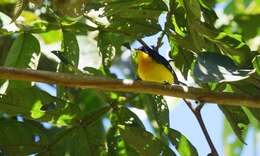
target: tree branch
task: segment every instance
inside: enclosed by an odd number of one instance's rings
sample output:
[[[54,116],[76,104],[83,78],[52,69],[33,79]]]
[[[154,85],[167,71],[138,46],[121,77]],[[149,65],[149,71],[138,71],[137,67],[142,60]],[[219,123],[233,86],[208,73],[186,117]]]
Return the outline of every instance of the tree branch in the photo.
[[[179,85],[168,85],[157,83],[141,81],[127,80],[120,80],[103,77],[99,77],[83,75],[75,75],[62,73],[58,73],[45,71],[25,69],[19,69],[7,67],[0,67],[0,79],[17,80],[30,81],[61,85],[69,87],[86,88],[91,88],[100,90],[125,92],[144,93],[161,95],[178,97],[182,98],[198,100],[204,103],[215,103],[223,105],[240,106],[246,106],[251,107],[260,108],[260,97],[243,95],[230,93],[213,92],[201,89],[201,88],[188,87]]]

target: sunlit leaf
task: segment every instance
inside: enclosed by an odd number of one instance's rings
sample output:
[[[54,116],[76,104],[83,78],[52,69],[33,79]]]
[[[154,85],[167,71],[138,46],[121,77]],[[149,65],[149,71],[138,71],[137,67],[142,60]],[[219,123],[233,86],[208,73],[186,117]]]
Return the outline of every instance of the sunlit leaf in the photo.
[[[253,65],[256,70],[256,72],[259,76],[260,74],[260,55],[259,55],[255,57],[253,61]]]
[[[247,116],[243,110],[242,108],[231,106],[219,106],[220,110],[221,109],[229,123],[239,140],[243,143],[245,143],[244,138],[245,140],[245,135],[247,134],[248,124],[249,124],[249,120]]]
[[[40,45],[38,41],[33,35],[26,33],[22,33],[16,38],[11,47],[5,60],[4,66],[20,68],[30,68],[28,67],[35,69],[37,68],[38,61],[38,57],[40,50]],[[30,84],[29,82],[21,82],[11,81],[9,85],[9,89],[10,88],[27,87],[31,85]]]
[[[102,60],[103,66],[108,67],[110,66],[113,60],[116,55],[121,54],[121,48],[122,44],[130,40],[130,38],[125,35],[120,34],[116,33],[108,32],[100,32],[99,36],[98,37],[98,45],[100,53],[102,57]],[[117,40],[114,40],[114,38],[117,38]]]
[[[223,135],[224,143],[224,155],[235,156],[240,156],[241,154],[242,149],[243,151],[244,145],[234,134],[232,129],[229,124],[227,120],[224,120],[224,125],[223,127],[224,131]]]
[[[4,65],[7,66],[11,67],[24,68],[28,68],[31,61],[31,59],[33,56],[33,54],[39,54],[40,50],[40,45],[38,41],[33,35],[26,33],[22,33],[17,37],[12,45],[11,49],[10,49]]]
[[[198,156],[198,153],[196,149],[188,139],[182,134],[179,131],[169,128],[166,133],[169,138],[171,142],[175,147],[178,151],[180,155],[191,156]]]
[[[36,119],[42,121],[51,122],[62,125],[68,124],[72,122],[72,120],[76,118],[80,111],[79,110],[75,105],[66,102],[56,98],[43,91],[33,87],[29,87],[31,88],[19,88],[10,90],[9,92],[0,99],[0,107],[1,112],[6,113],[10,115],[15,115],[19,114],[26,118],[31,119]]]
[[[152,110],[156,119],[156,120],[158,123],[162,131],[164,128],[168,128],[170,126],[169,123],[169,111],[167,103],[165,99],[161,96],[153,96],[153,103],[149,103],[153,106],[151,106],[153,110]]]

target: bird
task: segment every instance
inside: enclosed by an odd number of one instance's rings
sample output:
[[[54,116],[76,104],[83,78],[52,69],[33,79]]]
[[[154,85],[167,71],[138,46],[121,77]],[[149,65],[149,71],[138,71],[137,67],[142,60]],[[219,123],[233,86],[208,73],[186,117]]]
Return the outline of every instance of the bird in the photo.
[[[158,52],[151,48],[147,46],[143,46],[135,50],[136,54],[135,55],[135,60],[137,64],[137,74],[140,79],[146,81],[154,82],[171,84],[175,83],[178,84],[178,80],[176,74],[173,69],[169,62],[161,55]]]

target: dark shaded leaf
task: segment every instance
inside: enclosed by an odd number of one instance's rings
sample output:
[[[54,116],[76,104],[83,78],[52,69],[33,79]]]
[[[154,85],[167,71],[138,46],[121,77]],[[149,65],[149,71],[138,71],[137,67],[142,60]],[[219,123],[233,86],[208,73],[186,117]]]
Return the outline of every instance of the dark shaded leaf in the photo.
[[[69,65],[73,65],[64,55],[61,51],[51,51],[51,53],[52,53],[60,59],[60,60],[63,64],[68,66]]]
[[[116,113],[118,117],[117,121],[119,124],[128,125],[139,127],[143,129],[144,129],[144,126],[142,122],[135,113],[134,113],[127,108],[123,107],[119,108],[116,112]]]
[[[25,8],[29,2],[28,0],[17,0],[14,10],[13,17],[12,18],[12,22],[13,22],[20,16],[22,12]]]
[[[37,69],[38,70],[44,70],[49,71],[56,72],[57,70],[58,63],[56,61],[49,58],[44,54],[41,54],[39,61],[39,63]]]
[[[8,155],[28,155],[39,152],[45,148],[48,143],[48,138],[46,134],[46,130],[38,123],[26,120],[22,122],[17,121],[13,119],[1,119],[0,122],[0,144],[1,144],[0,148],[1,154]]]
[[[97,111],[92,114],[86,117],[80,124],[76,124],[69,127],[64,127],[58,128],[54,127],[49,130],[46,132],[49,140],[48,145],[46,149],[41,151],[38,155],[64,155],[68,154],[72,156],[85,155],[93,156],[100,155],[103,150],[104,152],[104,145],[105,133],[103,125],[100,119],[100,117],[104,115],[104,113],[99,113],[101,112]],[[99,114],[99,117],[95,116],[94,118],[91,116]],[[103,112],[103,109],[100,111]],[[92,118],[92,119],[88,120],[90,118]]]
[[[252,84],[251,81],[251,80],[255,78],[253,76],[248,79],[247,78],[247,82],[243,81],[243,82],[232,83],[231,85],[231,89],[232,88],[234,92],[241,94],[244,94],[250,96],[259,96],[260,89],[259,87]],[[248,108],[254,117],[259,121],[260,121],[260,109],[258,108]],[[257,84],[260,84],[260,80],[255,80]]]
[[[108,154],[108,156],[139,156],[139,154],[131,147],[125,142],[124,141],[120,135],[119,130],[117,128],[111,127],[108,132],[107,135]]]
[[[94,29],[94,28],[87,25],[83,23],[79,22],[73,22],[72,24],[64,25],[63,24],[63,29],[66,29],[64,30],[72,32],[78,35],[88,35],[86,34],[90,31],[93,31],[97,29]]]
[[[81,90],[73,91],[74,99],[74,104],[75,102],[80,109],[81,109],[82,115],[83,116],[85,116],[93,113],[94,112],[104,108],[105,107],[106,107],[109,105],[106,103],[105,96],[107,96],[103,93],[95,90],[89,89],[84,89],[86,90]]]
[[[162,0],[154,1],[141,0],[127,1],[118,0],[111,3],[107,3],[109,4],[105,7],[106,12],[105,12],[107,16],[117,16],[123,18],[132,18],[155,19],[159,17],[159,16],[162,12],[167,10],[166,4],[161,1]]]
[[[65,55],[62,55],[66,58],[76,67],[78,66],[79,56],[79,48],[78,43],[76,37],[74,33],[63,29],[63,34],[62,49],[62,53]],[[63,72],[65,72],[64,70]]]
[[[260,17],[260,14],[255,14],[257,15],[251,14],[253,15],[248,14],[250,15],[239,15],[235,16],[234,20],[237,22],[239,27],[241,27],[242,35],[245,39],[249,39],[255,37],[260,34],[259,32],[260,28],[260,23],[258,22],[257,22]]]
[[[78,66],[79,58],[79,46],[77,41],[76,36],[74,33],[63,29],[62,31],[63,35],[62,46],[61,54],[58,56],[61,56],[61,61],[64,61],[65,63],[61,63],[58,70],[59,72],[70,73],[75,73]],[[62,98],[72,101],[74,96],[72,92],[73,90],[74,89],[69,89],[65,87],[61,86],[60,85],[57,89],[57,95]],[[69,63],[69,65],[67,64],[66,63]]]
[[[121,136],[125,141],[127,143],[133,147],[140,155],[147,156],[156,156],[160,155],[167,156],[172,156],[176,155],[170,148],[150,133],[140,128],[129,126],[123,125],[119,127]]]
[[[147,35],[151,35],[156,33],[161,30],[159,25],[158,22],[158,18],[162,11],[166,11],[168,9],[167,8],[164,2],[160,0],[155,1],[147,0],[141,0],[127,1],[117,0],[107,3],[107,4],[105,8],[106,12],[104,13],[110,18],[108,18],[111,24],[110,24],[109,28],[113,29],[113,30],[121,33],[135,38],[137,37],[141,37]]]
[[[193,68],[192,73],[195,80],[200,83],[217,82],[229,82],[242,80],[248,78],[249,74],[253,71],[249,70],[242,70],[237,67],[229,57],[217,53],[209,52],[204,52],[198,56]]]
[[[170,39],[170,45],[172,49],[171,48],[170,56],[173,60],[173,62],[176,68],[178,68],[183,75],[185,79],[187,79],[188,73],[190,70],[193,62],[195,58],[191,52],[187,50],[180,47],[175,41]]]

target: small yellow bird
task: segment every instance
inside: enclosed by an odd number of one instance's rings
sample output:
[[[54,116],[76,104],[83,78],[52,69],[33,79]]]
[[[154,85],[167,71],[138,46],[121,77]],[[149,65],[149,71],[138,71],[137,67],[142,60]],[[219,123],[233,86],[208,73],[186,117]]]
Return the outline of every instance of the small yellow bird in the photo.
[[[170,83],[168,84],[178,83],[178,81],[176,75],[168,61],[162,56],[159,53],[148,47],[143,47],[136,50],[137,73],[142,80],[149,81],[163,83]]]

